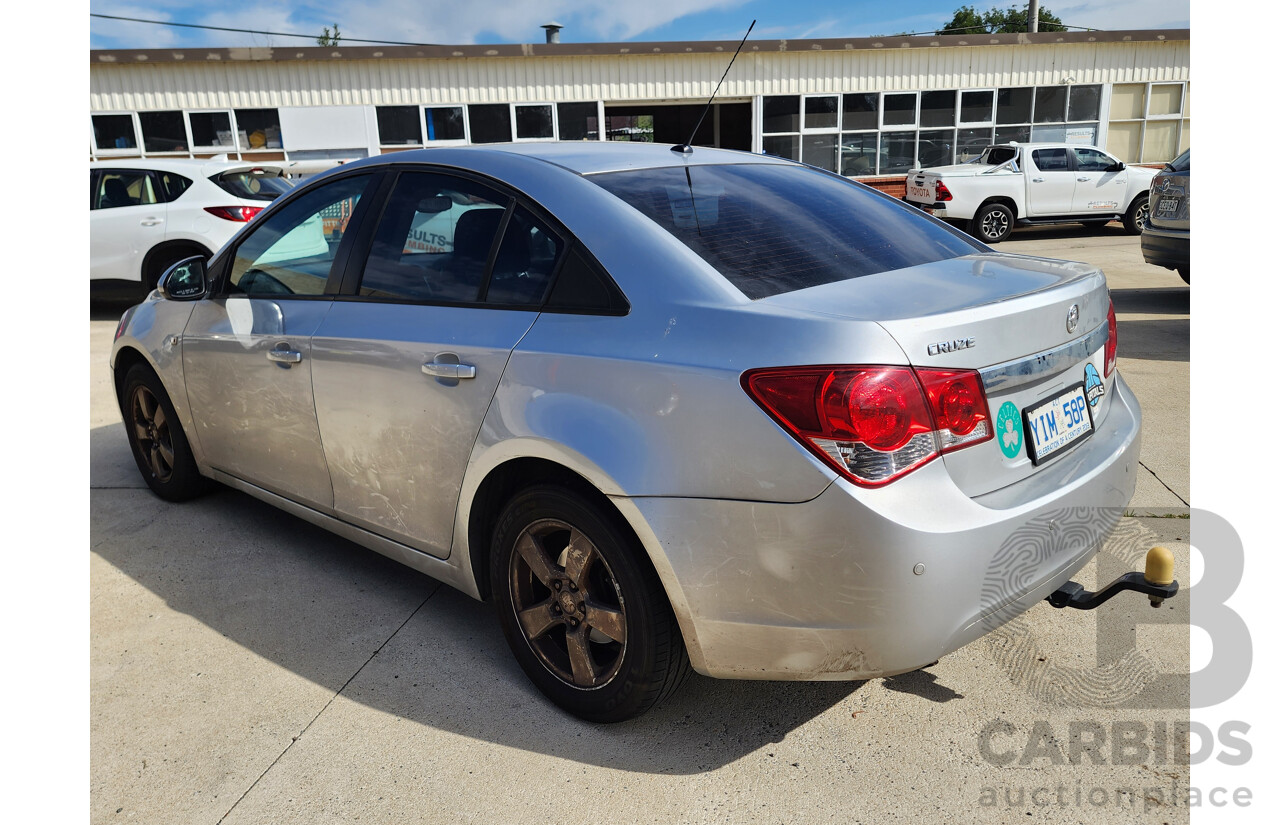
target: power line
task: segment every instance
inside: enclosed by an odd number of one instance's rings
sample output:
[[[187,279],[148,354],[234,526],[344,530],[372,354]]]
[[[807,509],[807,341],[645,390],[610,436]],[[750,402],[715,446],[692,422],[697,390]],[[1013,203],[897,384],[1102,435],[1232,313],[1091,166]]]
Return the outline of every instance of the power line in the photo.
[[[275,36],[305,38],[313,41],[318,39],[316,34],[307,34],[276,32],[223,27],[134,18],[93,13],[89,17],[105,19],[175,27]],[[422,46],[439,45],[433,44],[386,40],[372,40],[353,38],[342,36],[338,39],[343,42],[381,44],[390,45]]]

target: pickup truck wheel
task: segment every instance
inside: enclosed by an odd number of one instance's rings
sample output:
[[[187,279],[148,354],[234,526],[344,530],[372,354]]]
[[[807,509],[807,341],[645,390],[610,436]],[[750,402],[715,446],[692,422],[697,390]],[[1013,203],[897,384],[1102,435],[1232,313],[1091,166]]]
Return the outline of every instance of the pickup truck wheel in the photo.
[[[1001,203],[991,203],[981,208],[970,223],[969,233],[986,243],[993,244],[1002,241],[1008,237],[1012,230],[1014,222],[1013,212],[1005,205]]]
[[[1140,235],[1148,222],[1150,215],[1149,199],[1147,195],[1142,195],[1135,199],[1127,211],[1124,218],[1124,225],[1127,232],[1132,235]]]

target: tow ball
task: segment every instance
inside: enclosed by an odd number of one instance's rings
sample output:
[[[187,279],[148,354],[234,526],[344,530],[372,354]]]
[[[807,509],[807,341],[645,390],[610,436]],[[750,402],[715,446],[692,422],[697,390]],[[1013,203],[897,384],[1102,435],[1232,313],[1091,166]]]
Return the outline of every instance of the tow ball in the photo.
[[[1174,564],[1172,552],[1163,546],[1154,546],[1147,552],[1145,563],[1145,572],[1132,571],[1121,576],[1099,591],[1091,592],[1075,581],[1069,581],[1048,596],[1047,600],[1055,609],[1068,607],[1085,610],[1094,609],[1122,591],[1131,590],[1148,595],[1152,608],[1160,607],[1165,599],[1171,598],[1178,592],[1179,584],[1173,577]]]

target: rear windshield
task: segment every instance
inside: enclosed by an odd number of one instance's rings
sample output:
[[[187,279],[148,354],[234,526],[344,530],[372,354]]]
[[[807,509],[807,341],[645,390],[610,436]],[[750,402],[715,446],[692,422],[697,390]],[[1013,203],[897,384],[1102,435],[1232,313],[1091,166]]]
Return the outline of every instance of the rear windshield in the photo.
[[[974,162],[987,165],[999,165],[1015,158],[1017,154],[1017,148],[1008,146],[992,146],[983,151],[985,152]]]
[[[758,299],[810,287],[975,253],[981,247],[927,218],[913,208],[858,184],[805,166],[746,164],[635,170],[595,175],[588,178],[641,211],[704,259],[750,299]]]
[[[1188,149],[1172,161],[1165,165],[1164,170],[1177,173],[1189,173],[1190,169],[1190,150]]]
[[[238,198],[253,200],[270,201],[293,188],[292,181],[274,172],[255,172],[246,170],[222,173],[211,178],[213,182],[225,191]]]

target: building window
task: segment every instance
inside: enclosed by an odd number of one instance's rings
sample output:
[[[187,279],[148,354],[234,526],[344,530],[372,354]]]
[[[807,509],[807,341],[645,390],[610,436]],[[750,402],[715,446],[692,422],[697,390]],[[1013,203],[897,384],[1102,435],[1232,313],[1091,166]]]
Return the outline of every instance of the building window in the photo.
[[[276,109],[238,109],[234,111],[238,132],[239,145],[242,151],[273,149],[281,149],[282,145],[278,112]]]
[[[543,105],[515,105],[516,140],[555,139],[555,133],[553,107],[550,103]]]
[[[98,150],[136,150],[137,143],[133,120],[133,116],[128,114],[92,115],[92,121],[95,145]]]
[[[477,144],[512,141],[511,108],[509,104],[483,104],[468,106],[468,118],[470,129],[471,142]]]
[[[139,112],[139,122],[142,134],[144,150],[148,153],[187,152],[188,142],[185,120],[182,111],[163,111],[159,112]]]
[[[557,113],[560,139],[572,141],[589,140],[599,140],[599,111],[597,102],[585,102],[581,103],[561,103],[557,105]]]
[[[1031,107],[1033,88],[1008,88],[998,90],[996,98],[996,121],[998,125],[1008,124],[1029,123],[1031,119]]]
[[[465,125],[462,107],[427,107],[424,111],[428,142],[447,141],[460,141],[465,139]],[[509,140],[508,136],[501,140]]]
[[[188,115],[190,124],[193,146],[197,149],[234,149],[236,144],[231,129],[230,113],[223,111],[215,112],[193,112]]]
[[[422,145],[422,134],[420,114],[420,106],[380,106],[375,108],[380,146],[411,146]]]
[[[1188,85],[1179,83],[1150,83],[1116,84],[1112,89],[1108,129],[1107,148],[1110,153],[1127,162],[1155,163],[1166,162],[1172,159],[1189,144],[1189,130]]]
[[[994,90],[961,91],[960,114],[960,123],[965,124],[993,124],[993,113],[995,94]]]
[[[894,93],[886,93],[883,97],[883,127],[914,127],[917,122],[917,92],[908,94]]]

